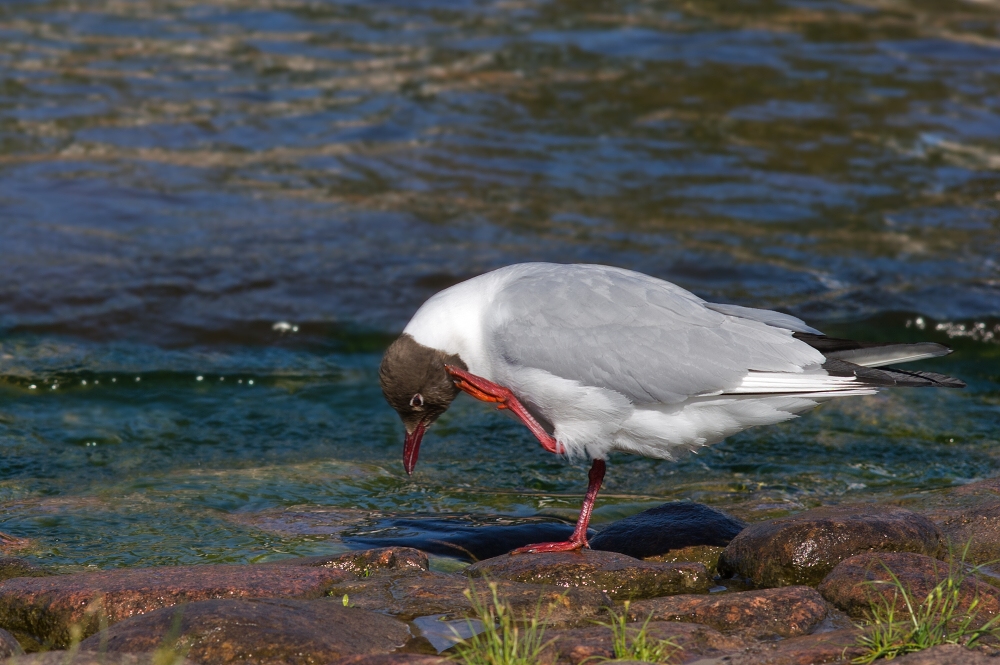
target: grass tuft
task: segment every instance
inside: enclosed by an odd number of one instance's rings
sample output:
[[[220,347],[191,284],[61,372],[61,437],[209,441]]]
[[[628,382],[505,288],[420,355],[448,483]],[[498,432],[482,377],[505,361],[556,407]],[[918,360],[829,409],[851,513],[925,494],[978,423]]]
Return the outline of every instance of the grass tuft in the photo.
[[[488,584],[491,596],[485,604],[481,602],[473,587],[464,591],[473,606],[475,615],[482,629],[471,620],[467,623],[473,636],[460,639],[454,648],[452,659],[467,665],[534,665],[539,662],[541,654],[549,642],[544,641],[544,625],[541,619],[539,606],[531,617],[524,615],[518,618],[509,604],[500,600],[495,582]]]
[[[625,601],[622,614],[610,611],[612,622],[598,624],[611,629],[613,636],[614,659],[604,659],[603,662],[612,662],[616,660],[632,660],[656,663],[665,663],[682,648],[670,639],[663,640],[650,637],[648,633],[648,625],[652,617],[652,612],[639,628],[628,627],[628,619],[629,601]]]
[[[955,644],[971,647],[982,638],[988,636],[1000,639],[1000,616],[995,616],[984,623],[977,620],[981,608],[978,596],[974,597],[966,608],[962,607],[962,583],[979,568],[965,565],[965,557],[968,550],[967,544],[960,560],[951,559],[948,575],[943,579],[922,599],[917,598],[886,565],[882,564],[891,579],[870,582],[874,585],[888,585],[892,591],[891,597],[882,593],[870,610],[870,620],[860,626],[867,630],[858,640],[858,645],[866,649],[863,654],[855,658],[852,662],[866,665],[880,658],[888,659],[945,644]],[[896,605],[901,599],[905,612],[897,612]]]

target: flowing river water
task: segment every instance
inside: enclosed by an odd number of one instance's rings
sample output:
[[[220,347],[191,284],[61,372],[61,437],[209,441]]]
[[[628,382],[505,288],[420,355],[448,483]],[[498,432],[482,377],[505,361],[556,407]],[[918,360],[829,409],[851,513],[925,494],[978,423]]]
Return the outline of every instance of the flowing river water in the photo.
[[[1000,2],[897,0],[599,1],[6,0],[0,14],[0,530],[33,540],[27,556],[60,569],[271,559],[344,547],[328,537],[370,516],[464,516],[481,521],[576,516],[586,471],[545,454],[525,429],[469,399],[461,399],[428,436],[414,477],[401,470],[401,424],[379,395],[376,372],[381,352],[423,300],[442,287],[495,267],[524,260],[610,263],[667,278],[711,300],[782,309],[834,334],[877,340],[936,340],[957,349],[950,357],[912,366],[960,376],[967,390],[900,390],[826,405],[792,422],[746,432],[677,462],[613,456],[594,526],[669,500],[696,499],[751,520],[828,503],[877,500],[919,503],[942,489],[1000,472]],[[286,516],[323,515],[333,526]]]

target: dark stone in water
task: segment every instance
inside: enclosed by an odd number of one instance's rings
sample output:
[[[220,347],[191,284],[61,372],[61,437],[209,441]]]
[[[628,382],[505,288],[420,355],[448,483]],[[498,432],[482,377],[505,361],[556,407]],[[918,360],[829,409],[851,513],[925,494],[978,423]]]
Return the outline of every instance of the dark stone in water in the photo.
[[[871,504],[858,504],[820,508],[788,517],[753,524],[733,539],[721,556],[718,567],[720,574],[740,576],[761,587],[775,587],[801,584],[815,586],[840,562],[862,552],[912,552],[934,556],[940,550],[941,540],[937,527],[927,518],[900,507]]]
[[[305,600],[277,599],[254,600],[208,600],[159,610],[123,621],[83,641],[80,645],[81,651],[136,652],[154,650],[176,637],[175,648],[193,662],[208,664],[253,663],[257,665],[309,665],[328,662],[352,655],[388,653],[404,645],[411,636],[407,625],[391,617],[356,608],[343,607],[339,599]]]
[[[504,555],[474,564],[465,571],[470,575],[490,580],[503,579],[527,583],[556,585],[562,587],[579,587],[600,589],[614,599],[626,600],[684,593],[703,593],[708,591],[711,579],[703,565],[699,563],[664,563],[646,562],[613,552],[585,550],[574,552]]]
[[[378,521],[377,529],[395,528],[403,532],[399,536],[385,537],[345,536],[343,541],[379,547],[412,547],[429,553],[453,557],[473,562],[505,554],[521,546],[543,542],[568,540],[575,526],[559,522],[541,521],[507,525],[475,525],[463,520],[402,518]]]
[[[746,527],[745,523],[711,507],[692,502],[671,502],[614,522],[603,529],[589,541],[593,549],[622,553],[637,558],[642,558],[663,555],[670,551],[693,546],[713,546],[724,547]]]

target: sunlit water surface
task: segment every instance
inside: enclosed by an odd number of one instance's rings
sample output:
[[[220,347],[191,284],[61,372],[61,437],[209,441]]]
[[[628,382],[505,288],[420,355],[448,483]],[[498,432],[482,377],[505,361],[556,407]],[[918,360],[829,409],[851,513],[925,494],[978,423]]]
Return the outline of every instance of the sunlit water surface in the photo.
[[[881,340],[934,339],[959,352],[921,367],[958,375],[970,384],[966,391],[899,391],[827,405],[793,422],[744,433],[676,463],[613,456],[595,525],[668,500],[693,498],[752,520],[833,501],[917,501],[941,488],[1000,474],[1000,3],[855,0],[803,2],[328,2],[317,0],[12,0],[0,7],[0,530],[34,540],[28,556],[60,568],[252,560],[336,550],[322,528],[258,528],[285,507],[350,509],[352,515],[576,516],[586,472],[545,454],[524,429],[477,403],[461,398],[427,438],[413,478],[401,471],[401,426],[378,392],[376,370],[381,351],[425,297],[459,279],[522,260],[604,262],[668,278],[712,300],[783,309],[836,334]]]

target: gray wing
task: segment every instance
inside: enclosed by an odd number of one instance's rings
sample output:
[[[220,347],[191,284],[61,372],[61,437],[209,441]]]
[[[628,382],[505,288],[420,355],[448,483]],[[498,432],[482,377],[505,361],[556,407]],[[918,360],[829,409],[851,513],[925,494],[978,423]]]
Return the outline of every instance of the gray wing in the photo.
[[[642,274],[603,266],[535,264],[505,285],[493,299],[490,343],[499,357],[510,365],[536,368],[589,385],[618,391],[635,403],[677,403],[695,395],[716,394],[736,388],[749,371],[799,372],[805,367],[817,367],[825,360],[819,352],[792,337],[790,329],[775,327],[770,323],[718,311],[680,287]]]

